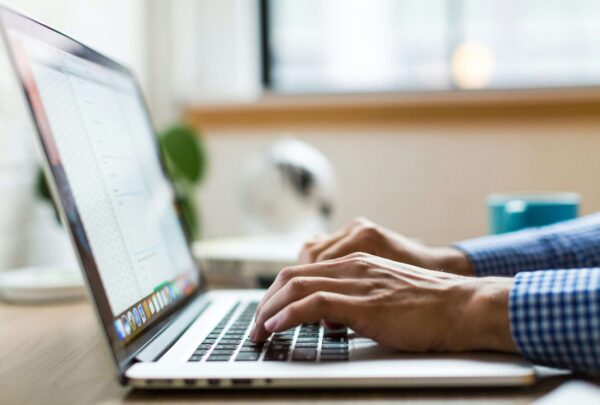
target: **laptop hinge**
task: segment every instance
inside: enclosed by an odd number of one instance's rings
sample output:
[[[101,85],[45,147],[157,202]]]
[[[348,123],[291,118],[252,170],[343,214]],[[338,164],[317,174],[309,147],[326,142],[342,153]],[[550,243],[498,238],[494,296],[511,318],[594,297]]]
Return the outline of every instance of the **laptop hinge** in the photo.
[[[202,294],[195,300],[189,303],[169,326],[141,349],[134,358],[136,361],[145,362],[151,362],[156,360],[176,343],[179,338],[200,315],[209,307],[211,302],[206,296],[206,294]]]

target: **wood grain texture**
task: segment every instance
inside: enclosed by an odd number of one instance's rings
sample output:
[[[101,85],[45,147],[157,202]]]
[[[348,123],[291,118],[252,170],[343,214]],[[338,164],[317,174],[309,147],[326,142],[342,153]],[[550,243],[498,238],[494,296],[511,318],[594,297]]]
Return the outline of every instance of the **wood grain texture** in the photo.
[[[583,89],[528,90],[508,91],[420,93],[392,94],[361,94],[306,96],[302,95],[276,95],[268,94],[250,102],[186,106],[184,116],[187,121],[205,130],[290,125],[300,126],[331,125],[357,126],[364,125],[393,125],[422,122],[443,124],[469,121],[508,120],[520,122],[551,117],[555,119],[572,119],[596,116],[600,113],[600,89],[589,88]]]
[[[56,404],[133,403],[282,403],[306,404],[338,402],[369,402],[384,403],[402,401],[434,404],[454,402],[467,403],[528,403],[555,388],[564,378],[548,379],[528,388],[451,389],[321,390],[236,391],[203,392],[197,391],[147,391],[131,390],[119,384],[111,361],[104,346],[90,306],[82,302],[69,304],[41,306],[23,306],[0,304],[0,404]]]

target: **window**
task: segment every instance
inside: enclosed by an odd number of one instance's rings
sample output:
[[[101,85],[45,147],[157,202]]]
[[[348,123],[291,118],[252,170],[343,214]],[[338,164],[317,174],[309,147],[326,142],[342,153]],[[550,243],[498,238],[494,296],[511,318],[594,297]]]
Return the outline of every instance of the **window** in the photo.
[[[277,92],[288,93],[369,92],[541,88],[596,86],[600,84],[600,5],[597,0],[262,0],[263,80],[267,88]]]

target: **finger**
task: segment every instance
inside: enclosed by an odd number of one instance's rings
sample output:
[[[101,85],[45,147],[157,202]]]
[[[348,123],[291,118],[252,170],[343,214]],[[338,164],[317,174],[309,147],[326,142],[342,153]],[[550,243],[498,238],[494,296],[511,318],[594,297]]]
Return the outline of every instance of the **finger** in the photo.
[[[363,218],[356,218],[347,224],[339,231],[330,236],[319,241],[314,240],[306,244],[303,248],[300,254],[299,263],[302,264],[312,263],[316,261],[316,256],[321,252],[329,248],[333,244],[334,244],[351,233],[356,229],[365,226],[371,222]]]
[[[338,258],[345,256],[352,253],[358,252],[360,249],[358,245],[357,235],[355,231],[353,231],[330,246],[326,249],[319,253],[315,259],[316,262]]]
[[[314,263],[316,258],[320,252],[326,249],[330,246],[335,243],[346,235],[348,231],[345,228],[339,231],[318,241],[311,241],[305,244],[302,249],[299,256],[299,264],[305,264]]]
[[[362,314],[362,310],[355,297],[348,296],[329,292],[317,292],[308,296],[285,307],[275,315],[266,321],[265,326],[268,333],[283,331],[302,324],[316,322],[322,319],[328,322],[345,325],[351,327]]]
[[[265,302],[257,316],[255,326],[251,332],[251,337],[256,341],[264,341],[269,335],[264,327],[264,322],[268,320],[282,309],[293,302],[297,301],[316,292],[322,291],[348,295],[364,295],[368,290],[368,284],[354,279],[334,279],[322,277],[298,277],[291,280],[282,288],[273,294],[271,298]]]
[[[359,255],[352,255],[346,257],[328,261],[303,265],[287,267],[281,270],[272,284],[263,296],[257,308],[256,314],[259,314],[263,305],[272,295],[286,284],[290,280],[295,277],[319,277],[340,278],[344,277],[351,278],[354,276],[362,276],[359,270],[355,269],[357,263],[352,263]]]

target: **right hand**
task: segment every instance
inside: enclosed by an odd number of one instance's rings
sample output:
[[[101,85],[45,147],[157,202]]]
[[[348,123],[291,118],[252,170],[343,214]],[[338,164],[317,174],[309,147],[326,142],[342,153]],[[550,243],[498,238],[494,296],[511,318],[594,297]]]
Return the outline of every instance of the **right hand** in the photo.
[[[339,258],[357,252],[362,252],[427,269],[439,270],[462,275],[473,275],[470,262],[466,255],[457,249],[446,247],[435,248],[426,246],[363,218],[356,218],[338,232],[331,234],[319,234],[305,244],[300,252],[299,264],[306,264]]]

